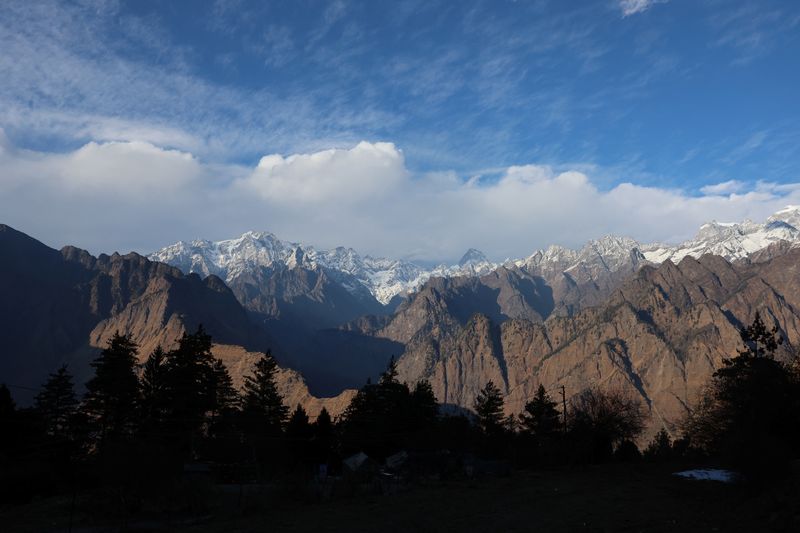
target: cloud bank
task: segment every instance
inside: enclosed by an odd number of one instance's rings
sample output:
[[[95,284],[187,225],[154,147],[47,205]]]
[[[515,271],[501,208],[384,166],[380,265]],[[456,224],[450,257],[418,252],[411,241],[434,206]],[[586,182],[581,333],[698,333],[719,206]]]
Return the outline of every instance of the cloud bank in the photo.
[[[575,247],[608,233],[631,236],[641,241],[679,241],[692,236],[702,222],[764,218],[789,203],[800,203],[800,184],[757,183],[750,186],[731,180],[703,188],[700,193],[623,183],[604,191],[593,182],[591,172],[532,165],[511,166],[495,174],[464,179],[452,172],[416,174],[408,169],[401,149],[389,142],[362,142],[348,149],[333,149],[289,156],[267,155],[254,167],[210,165],[183,151],[165,149],[147,142],[92,142],[68,153],[48,153],[17,149],[0,136],[0,220],[55,247],[73,243],[94,252],[130,251],[149,252],[180,239],[233,237],[249,230],[270,230],[285,239],[301,241],[323,247],[345,245],[369,254],[425,260],[453,260],[470,247],[480,248],[495,259],[521,257],[552,243]]]

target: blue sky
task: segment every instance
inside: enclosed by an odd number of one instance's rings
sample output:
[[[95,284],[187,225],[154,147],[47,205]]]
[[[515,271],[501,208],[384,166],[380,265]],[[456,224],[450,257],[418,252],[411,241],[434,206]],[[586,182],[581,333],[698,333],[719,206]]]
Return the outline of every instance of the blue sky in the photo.
[[[768,0],[416,1],[156,2],[9,0],[0,6],[0,119],[5,150],[0,205],[11,223],[51,244],[77,243],[95,251],[132,248],[147,252],[168,238],[227,237],[247,229],[268,229],[288,238],[361,247],[371,252],[425,258],[457,256],[466,245],[488,248],[491,255],[521,255],[552,242],[575,246],[598,231],[624,232],[644,241],[688,238],[702,216],[763,218],[776,206],[793,200],[800,173],[800,2]],[[562,214],[511,207],[511,217],[498,216],[505,194],[496,184],[512,185],[510,168],[520,168],[537,178],[524,178],[532,207],[556,186],[544,185],[565,173],[578,172],[597,199],[566,206]],[[586,204],[601,206],[611,192],[621,196],[627,186],[698,206],[688,215],[674,208],[656,215],[644,199],[632,201],[651,222],[612,216],[585,219]],[[455,211],[426,216],[424,224],[389,224],[378,219],[397,203],[397,196],[414,199],[394,216],[434,196],[427,210],[452,204]],[[259,174],[259,161],[271,154],[317,157],[308,169],[293,159]],[[68,205],[50,217],[36,217],[36,200],[49,192]],[[120,194],[133,219],[115,221],[100,203]],[[188,196],[187,206],[161,205],[153,197],[184,192],[201,188],[204,198]],[[520,228],[501,244],[482,227],[511,224]],[[192,168],[178,171],[155,161],[179,155],[191,159]],[[457,219],[465,195],[472,198],[476,221]],[[133,160],[152,170],[149,178],[117,168]],[[361,203],[335,197],[349,182]],[[131,225],[137,212],[154,220],[151,228]],[[330,187],[317,181],[328,174],[346,176]],[[332,191],[331,196],[299,194],[311,187]],[[85,219],[71,225],[60,220],[80,212]],[[202,220],[186,220],[192,209],[209,214]],[[372,232],[352,229],[359,224],[377,226]],[[244,207],[242,196],[262,198]],[[363,140],[373,149],[353,152]],[[348,157],[354,167],[335,167]],[[683,224],[663,222],[680,215]],[[115,226],[113,235],[96,228]],[[570,198],[561,189],[553,198]],[[374,148],[390,142],[391,150]]]

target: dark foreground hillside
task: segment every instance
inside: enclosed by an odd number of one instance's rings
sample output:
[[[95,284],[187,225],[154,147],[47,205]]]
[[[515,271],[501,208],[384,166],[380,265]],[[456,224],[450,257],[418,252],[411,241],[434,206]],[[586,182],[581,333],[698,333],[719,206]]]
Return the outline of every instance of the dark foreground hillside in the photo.
[[[198,490],[197,512],[141,516],[127,524],[127,531],[149,531],[164,530],[202,532],[275,531],[299,532],[308,531],[517,531],[594,532],[629,531],[633,532],[714,531],[800,531],[800,504],[798,476],[758,494],[742,486],[709,481],[686,481],[670,474],[681,467],[640,463],[515,473],[508,476],[432,483],[426,486],[399,488],[388,496],[375,492],[339,495],[323,502],[299,501],[296,493],[269,491],[240,495],[238,491],[223,492],[219,489]],[[4,532],[67,531],[71,498],[64,496],[1,510],[0,517]],[[73,532],[119,531],[120,518],[97,510],[98,501],[113,497],[109,494],[84,494],[76,499]]]

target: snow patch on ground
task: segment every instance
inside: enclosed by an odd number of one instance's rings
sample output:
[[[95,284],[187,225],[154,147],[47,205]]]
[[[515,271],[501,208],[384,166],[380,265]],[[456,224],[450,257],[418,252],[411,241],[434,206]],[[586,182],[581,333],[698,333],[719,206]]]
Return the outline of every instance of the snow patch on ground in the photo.
[[[674,473],[674,475],[689,479],[717,481],[727,483],[734,483],[739,477],[737,473],[728,470],[720,469],[693,469]]]

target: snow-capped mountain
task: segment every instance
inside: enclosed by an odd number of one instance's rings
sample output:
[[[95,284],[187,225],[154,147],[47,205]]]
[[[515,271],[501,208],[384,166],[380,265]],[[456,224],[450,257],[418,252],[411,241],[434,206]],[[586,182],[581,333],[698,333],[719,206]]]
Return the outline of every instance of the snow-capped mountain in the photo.
[[[237,238],[215,242],[206,240],[180,241],[149,255],[151,259],[171,264],[186,272],[193,272],[204,275],[214,274],[230,282],[241,275],[258,268],[285,266],[291,269],[298,266],[311,269],[320,268],[348,274],[369,291],[380,302],[386,304],[396,295],[419,286],[431,276],[430,272],[409,261],[362,256],[351,248],[338,247],[330,250],[317,250],[312,246],[281,240],[271,233],[250,231]],[[344,282],[344,287],[354,293],[359,287],[350,287]]]
[[[500,264],[492,262],[480,251],[471,247],[462,257],[456,265],[447,265],[443,264],[438,266],[429,272],[428,278],[433,277],[479,276],[487,274],[496,269]]]
[[[347,275],[340,280],[345,289],[353,293],[367,289],[379,302],[386,304],[397,295],[413,292],[432,277],[481,276],[489,273],[501,266],[521,268],[546,278],[563,273],[582,280],[591,279],[600,272],[616,272],[624,268],[636,268],[643,262],[658,263],[668,260],[678,262],[686,256],[699,257],[705,254],[719,255],[729,260],[742,259],[781,240],[800,245],[800,206],[789,206],[771,215],[763,225],[747,220],[740,223],[711,222],[703,225],[694,239],[677,245],[655,244],[641,244],[630,238],[609,235],[589,242],[579,251],[557,246],[536,251],[527,258],[494,263],[478,250],[469,249],[456,265],[441,265],[428,270],[410,261],[363,256],[351,248],[338,247],[330,250],[318,250],[311,246],[282,240],[268,232],[248,232],[237,238],[215,242],[205,240],[181,241],[151,254],[149,258],[176,266],[186,272],[194,272],[204,275],[215,274],[229,282],[244,274],[259,268],[287,267],[322,268]]]
[[[640,245],[633,239],[609,235],[596,240],[589,241],[581,250],[574,250],[558,246],[551,246],[545,250],[538,250],[525,259],[512,261],[513,265],[527,270],[532,273],[548,278],[555,274],[559,274],[563,272],[572,273],[579,268],[585,271],[590,275],[596,275],[599,271],[614,272],[628,265],[636,265],[644,259],[639,251]]]
[[[660,263],[668,259],[676,263],[687,256],[698,257],[707,254],[719,255],[729,260],[742,259],[777,242],[784,241],[800,244],[800,206],[788,206],[769,217],[765,223],[759,224],[749,220],[738,223],[722,223],[714,221],[703,225],[694,239],[675,246],[656,244],[645,245],[640,248],[648,262]]]

